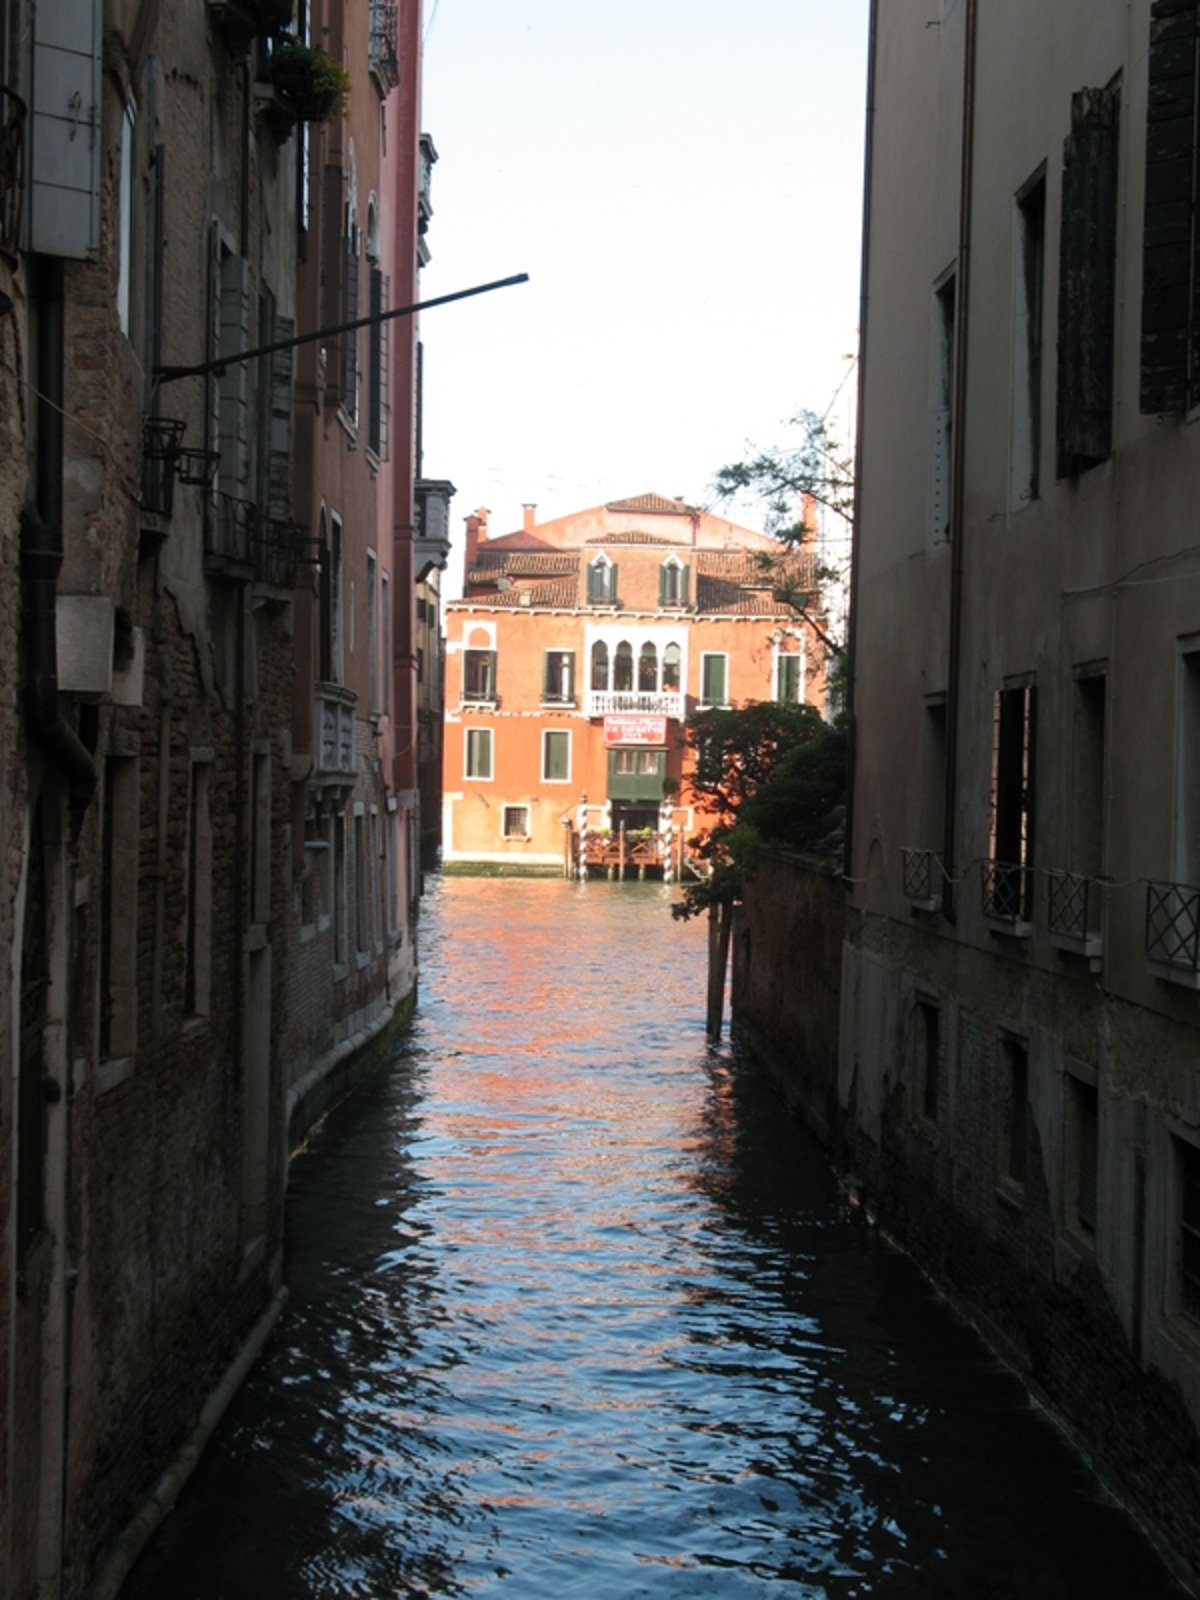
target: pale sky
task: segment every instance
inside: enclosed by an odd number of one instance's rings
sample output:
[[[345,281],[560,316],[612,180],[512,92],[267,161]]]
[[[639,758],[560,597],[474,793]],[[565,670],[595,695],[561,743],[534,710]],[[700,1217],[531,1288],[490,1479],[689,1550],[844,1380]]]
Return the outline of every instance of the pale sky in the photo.
[[[429,312],[421,319],[425,356],[424,472],[456,483],[452,528],[479,505],[490,509],[493,536],[521,527],[523,501],[536,502],[539,519],[650,491],[710,505],[715,471],[753,445],[786,442],[786,420],[803,407],[822,412],[841,382],[857,340],[867,0],[425,0],[424,125],[438,149],[424,298],[524,271],[531,282]],[[455,551],[446,588],[457,593],[461,556]],[[741,505],[730,514],[758,526],[755,509]]]

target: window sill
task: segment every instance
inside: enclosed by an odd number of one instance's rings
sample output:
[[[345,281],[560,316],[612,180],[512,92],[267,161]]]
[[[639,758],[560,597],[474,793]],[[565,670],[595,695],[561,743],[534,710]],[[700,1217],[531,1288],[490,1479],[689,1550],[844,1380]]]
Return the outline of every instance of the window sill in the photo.
[[[997,1201],[1002,1208],[1015,1215],[1024,1215],[1026,1202],[1024,1187],[1011,1178],[1002,1178],[997,1185],[995,1192]]]
[[[134,1059],[130,1056],[118,1058],[112,1058],[102,1061],[97,1068],[95,1083],[97,1096],[106,1094],[132,1078],[134,1070]]]
[[[985,915],[985,921],[989,934],[995,938],[1005,938],[1023,941],[1031,940],[1034,930],[1033,922],[1019,918],[998,918]]]
[[[1159,981],[1195,993],[1200,993],[1200,972],[1186,966],[1177,966],[1167,963],[1151,960],[1147,960],[1147,971]]]

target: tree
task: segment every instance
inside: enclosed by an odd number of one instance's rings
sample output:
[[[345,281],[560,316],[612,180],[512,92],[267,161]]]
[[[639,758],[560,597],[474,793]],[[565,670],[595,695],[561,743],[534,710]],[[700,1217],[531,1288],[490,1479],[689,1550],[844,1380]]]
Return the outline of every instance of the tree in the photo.
[[[780,542],[780,554],[763,554],[762,565],[774,575],[776,596],[796,610],[837,662],[844,656],[843,622],[847,592],[849,538],[854,510],[855,477],[852,453],[841,444],[829,419],[836,396],[823,417],[805,408],[789,424],[799,431],[795,443],[755,450],[747,459],[719,468],[714,484],[717,500],[728,501],[749,495],[765,505],[765,529]],[[788,555],[816,542],[823,556],[814,569],[818,586],[825,591],[829,602],[818,614],[806,584],[795,582],[796,564]],[[832,627],[827,624],[827,613],[835,617]]]
[[[805,851],[818,851],[831,833],[834,813],[845,797],[845,735],[840,718],[829,724],[810,705],[763,702],[736,709],[704,709],[688,716],[684,735],[694,752],[695,764],[687,783],[698,809],[713,821],[710,831],[692,842],[695,854],[708,865],[707,876],[686,886],[671,914],[680,919],[709,914],[709,984],[707,1026],[710,1038],[719,1037],[733,914],[765,845],[781,845]]]

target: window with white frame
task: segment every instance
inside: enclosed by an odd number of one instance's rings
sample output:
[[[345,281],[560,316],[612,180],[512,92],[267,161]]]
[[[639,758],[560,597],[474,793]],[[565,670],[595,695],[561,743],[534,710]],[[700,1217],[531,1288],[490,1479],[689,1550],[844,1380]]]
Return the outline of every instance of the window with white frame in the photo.
[[[664,562],[660,569],[659,580],[659,604],[665,607],[682,607],[688,605],[689,583],[689,570],[676,556],[671,555]]]
[[[491,780],[493,773],[493,733],[491,729],[483,728],[468,728],[465,733],[465,777],[478,780]]]
[[[529,819],[529,807],[525,805],[505,805],[502,814],[502,836],[506,839],[526,839],[530,836]]]
[[[542,780],[546,782],[565,782],[570,780],[571,748],[571,736],[568,730],[544,730],[542,738]]]
[[[777,702],[788,704],[797,704],[802,701],[804,684],[803,657],[798,648],[787,650],[781,650],[776,659],[776,671],[775,698]]]
[[[462,700],[467,703],[493,703],[496,696],[496,654],[494,650],[468,649],[464,651]]]
[[[725,653],[703,653],[701,660],[701,691],[700,696],[702,704],[713,706],[721,706],[727,704],[727,668],[728,658]]]
[[[543,704],[571,704],[574,700],[575,655],[573,651],[553,650],[545,652],[542,697]]]

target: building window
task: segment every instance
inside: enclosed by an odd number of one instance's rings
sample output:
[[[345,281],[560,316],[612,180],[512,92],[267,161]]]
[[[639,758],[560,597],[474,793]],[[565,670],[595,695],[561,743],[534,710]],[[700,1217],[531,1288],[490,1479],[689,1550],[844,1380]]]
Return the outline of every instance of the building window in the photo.
[[[473,729],[466,729],[465,746],[465,777],[487,781],[492,778],[493,764],[493,735],[491,729]]]
[[[727,704],[727,655],[723,653],[703,653],[701,663],[701,703],[708,706],[722,706]]]
[[[776,673],[775,698],[779,703],[798,704],[803,700],[803,657],[799,651],[780,652],[776,661]]]
[[[333,943],[335,963],[342,965],[346,964],[348,953],[346,910],[346,830],[344,813],[338,812],[333,819]]]
[[[664,647],[662,662],[662,687],[664,691],[679,691],[681,684],[681,668],[682,654],[679,644],[671,642]]]
[[[544,703],[557,704],[572,704],[574,700],[574,680],[575,660],[574,651],[545,651],[542,699]]]
[[[599,554],[589,565],[587,571],[587,599],[589,604],[598,605],[611,605],[616,603],[616,583],[617,571],[616,564],[603,554]]]
[[[388,573],[380,573],[380,634],[383,642],[382,661],[382,679],[379,699],[381,708],[386,716],[391,711],[392,632],[390,586]],[[418,678],[422,678],[423,674],[419,669]]]
[[[948,542],[951,535],[951,483],[953,463],[955,368],[956,360],[956,279],[952,273],[936,288],[934,296],[931,415],[931,473],[930,496],[932,541],[936,544]]]
[[[1178,1162],[1179,1204],[1179,1307],[1185,1315],[1200,1322],[1200,1148],[1184,1141],[1175,1139]]]
[[[368,890],[370,876],[366,853],[366,838],[365,817],[360,809],[354,816],[353,823],[354,853],[354,896],[355,942],[356,953],[361,956],[366,953],[368,946]]]
[[[657,649],[651,641],[642,645],[638,661],[638,689],[642,692],[656,692],[658,685],[658,662]]]
[[[127,101],[124,108],[121,134],[119,188],[119,218],[117,308],[121,331],[128,337],[130,332],[135,225],[134,204],[134,161],[136,134],[136,107],[132,101]]]
[[[940,1010],[933,1001],[919,1000],[915,1006],[914,1021],[914,1045],[915,1089],[919,1113],[928,1121],[934,1123],[938,1121],[940,1095],[941,1047]]]
[[[369,313],[373,320],[368,329],[367,446],[380,461],[388,458],[389,395],[388,390],[389,338],[389,323],[383,320],[389,301],[389,279],[379,268],[377,260],[369,264]]]
[[[607,691],[609,683],[609,653],[607,645],[602,641],[596,641],[593,645],[591,655],[591,687],[593,691]]]
[[[1068,1189],[1068,1217],[1072,1226],[1088,1238],[1095,1234],[1097,1214],[1099,1137],[1098,1091],[1095,1085],[1068,1074],[1068,1144],[1066,1170]]]
[[[367,658],[368,694],[368,709],[372,714],[379,710],[378,685],[377,578],[377,562],[374,554],[367,552],[366,559]]]
[[[529,807],[525,805],[508,805],[503,808],[502,819],[502,836],[507,839],[526,839],[530,836],[529,821]]]
[[[567,782],[570,778],[571,737],[569,732],[564,730],[545,730],[543,734],[542,749],[542,782]]]
[[[633,651],[629,642],[623,641],[616,646],[613,665],[613,689],[617,692],[631,692],[633,688],[634,674]]]
[[[492,650],[469,649],[464,652],[463,701],[469,703],[494,703],[496,696],[496,652]]]
[[[1042,379],[1046,185],[1044,169],[1028,183],[1017,198],[1014,279],[1010,463],[1010,505],[1016,510],[1038,497],[1040,488],[1040,451],[1042,408]]]
[[[343,575],[342,558],[343,532],[341,519],[335,515],[329,521],[329,534],[325,536],[326,518],[322,509],[321,517],[320,564],[320,670],[322,682],[342,683],[344,672],[343,637]]]
[[[1072,127],[1064,148],[1059,280],[1057,412],[1057,475],[1072,476],[1111,456],[1112,446],[1117,250],[1118,158],[1120,87],[1081,90],[1072,96]]]
[[[1032,915],[1034,822],[1035,690],[1032,684],[1000,690],[994,695],[990,871],[985,877],[987,914],[1006,920],[1026,920]]]
[[[1107,678],[1104,670],[1091,670],[1076,677],[1074,703],[1072,838],[1072,867],[1081,875],[1094,878],[1103,871],[1105,847],[1105,815],[1107,691]]]
[[[270,902],[272,881],[271,836],[272,793],[271,788],[271,760],[269,752],[255,752],[251,772],[250,903],[248,908],[250,921],[255,924],[266,924],[270,919]]]
[[[359,319],[359,287],[361,247],[355,196],[352,188],[344,208],[341,323],[353,323]],[[347,417],[356,422],[358,413],[359,371],[359,329],[349,329],[340,336],[341,362],[339,393],[340,404]]]
[[[659,584],[659,604],[665,607],[682,607],[688,605],[689,587],[689,569],[674,556],[669,556],[660,569]]]

